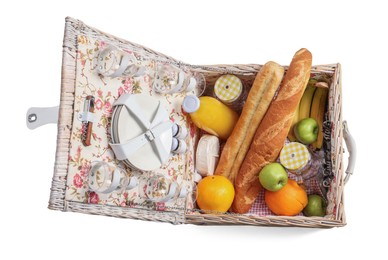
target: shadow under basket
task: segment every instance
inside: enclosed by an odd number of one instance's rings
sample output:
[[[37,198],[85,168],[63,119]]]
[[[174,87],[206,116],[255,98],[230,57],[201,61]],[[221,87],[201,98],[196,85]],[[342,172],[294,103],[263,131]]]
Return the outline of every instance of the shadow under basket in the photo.
[[[292,217],[278,216],[261,216],[230,214],[208,214],[200,213],[190,206],[173,210],[160,210],[130,207],[119,205],[94,204],[89,201],[77,201],[66,198],[66,193],[69,189],[68,184],[69,153],[71,148],[73,123],[76,104],[75,91],[78,86],[77,71],[83,69],[77,66],[79,37],[83,36],[101,39],[105,42],[137,53],[146,58],[159,62],[167,62],[199,72],[205,76],[208,86],[213,84],[220,75],[227,74],[233,74],[238,76],[249,85],[252,83],[261,65],[254,64],[236,65],[208,65],[204,66],[187,64],[147,48],[102,32],[86,25],[81,21],[66,17],[63,51],[61,91],[58,125],[58,133],[56,157],[49,205],[49,209],[135,219],[166,222],[177,224],[218,225],[287,226],[312,227],[326,228],[331,227],[338,227],[346,225],[344,206],[344,193],[343,137],[344,127],[341,112],[341,69],[340,64],[313,66],[311,73],[328,79],[330,87],[329,92],[325,126],[325,140],[330,146],[325,157],[328,161],[328,169],[332,177],[327,194],[328,208],[326,217],[314,217],[296,216]]]

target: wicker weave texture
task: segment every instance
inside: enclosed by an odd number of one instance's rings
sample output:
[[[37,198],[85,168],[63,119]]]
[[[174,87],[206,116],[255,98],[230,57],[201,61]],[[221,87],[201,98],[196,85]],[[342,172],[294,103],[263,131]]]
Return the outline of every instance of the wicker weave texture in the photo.
[[[77,36],[82,35],[98,37],[111,44],[138,52],[145,57],[159,61],[172,63],[181,66],[186,66],[193,70],[203,72],[208,82],[213,82],[219,75],[227,73],[236,74],[249,81],[253,81],[255,75],[262,65],[254,64],[220,65],[210,65],[204,66],[187,64],[145,47],[102,32],[86,25],[82,22],[68,17],[66,21],[63,45],[63,54],[61,88],[56,157],[49,204],[49,209],[127,218],[175,223],[238,225],[277,226],[322,227],[334,227],[346,225],[343,201],[343,163],[342,159],[343,147],[341,104],[341,69],[339,64],[316,66],[312,68],[312,73],[321,73],[333,76],[330,91],[334,97],[334,102],[329,103],[330,120],[333,124],[332,159],[332,167],[334,174],[330,195],[335,199],[331,202],[337,213],[324,217],[304,217],[300,216],[292,217],[269,216],[265,217],[226,214],[222,215],[203,214],[188,212],[184,214],[179,214],[175,212],[168,212],[152,211],[122,207],[81,203],[65,200],[66,180],[68,169],[68,159],[72,126],[76,71]]]

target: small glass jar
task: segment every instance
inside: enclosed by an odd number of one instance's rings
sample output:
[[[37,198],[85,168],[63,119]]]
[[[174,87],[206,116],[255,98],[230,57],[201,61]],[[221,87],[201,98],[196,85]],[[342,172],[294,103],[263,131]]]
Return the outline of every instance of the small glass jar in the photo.
[[[300,143],[296,142],[292,142],[285,144],[283,148],[280,153],[280,162],[290,173],[294,175],[297,181],[302,181],[313,177],[309,171],[311,164],[311,155],[306,146]]]
[[[235,111],[240,112],[245,103],[247,96],[247,89],[242,82],[237,76],[228,74],[219,77],[215,83],[214,88],[214,93],[217,98],[222,102],[230,107]]]

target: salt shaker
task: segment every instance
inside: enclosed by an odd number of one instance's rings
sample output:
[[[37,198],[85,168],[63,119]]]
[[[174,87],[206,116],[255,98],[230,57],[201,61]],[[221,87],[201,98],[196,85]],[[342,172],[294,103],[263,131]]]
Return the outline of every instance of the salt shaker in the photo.
[[[187,150],[187,145],[185,141],[180,139],[178,139],[174,137],[172,140],[172,143],[171,152],[175,154],[182,154],[186,152]]]
[[[174,123],[172,127],[172,131],[173,137],[177,138],[182,140],[186,138],[188,134],[187,128],[183,126],[177,125],[179,124]]]

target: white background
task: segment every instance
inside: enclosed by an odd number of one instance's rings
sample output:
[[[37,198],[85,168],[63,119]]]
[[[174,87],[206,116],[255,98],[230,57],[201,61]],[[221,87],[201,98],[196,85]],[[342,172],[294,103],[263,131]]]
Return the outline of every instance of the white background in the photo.
[[[1,130],[2,143],[0,194],[1,205],[0,216],[0,259],[42,258],[65,259],[152,259],[192,259],[342,259],[356,257],[381,258],[386,251],[387,215],[387,189],[388,177],[386,153],[387,147],[387,72],[388,52],[386,8],[378,1],[304,1],[219,1],[191,1],[129,1],[15,1],[3,2],[0,16]],[[195,64],[232,63],[264,63],[270,59],[285,65],[289,63],[295,51],[302,47],[308,48],[313,54],[313,64],[341,63],[343,67],[343,114],[358,144],[358,158],[355,172],[345,189],[345,206],[348,223],[347,227],[330,229],[270,228],[239,226],[209,226],[177,225],[53,211],[47,209],[56,148],[56,125],[49,125],[30,132],[25,125],[25,113],[30,106],[53,106],[59,103],[63,31],[65,16],[71,16],[108,33],[139,43],[184,61]]]

